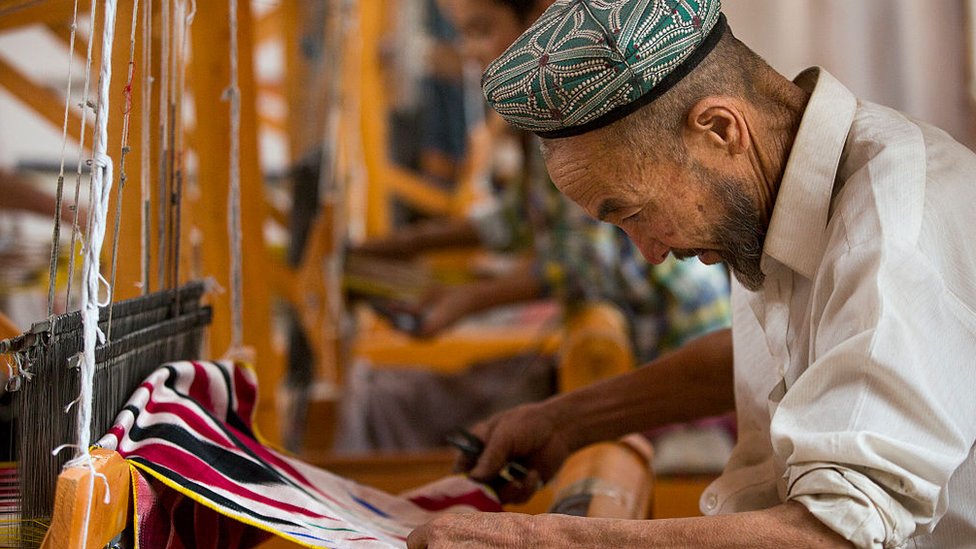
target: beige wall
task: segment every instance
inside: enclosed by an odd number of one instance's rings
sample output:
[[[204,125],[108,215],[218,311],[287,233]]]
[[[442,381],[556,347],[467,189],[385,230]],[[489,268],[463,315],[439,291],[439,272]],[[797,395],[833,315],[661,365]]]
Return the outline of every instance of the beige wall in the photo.
[[[976,120],[971,92],[972,23],[968,15],[974,2],[970,0],[726,0],[722,5],[735,34],[759,53],[776,69],[791,77],[807,66],[820,65],[826,68],[861,97],[896,108],[941,127],[972,147],[976,144]]]

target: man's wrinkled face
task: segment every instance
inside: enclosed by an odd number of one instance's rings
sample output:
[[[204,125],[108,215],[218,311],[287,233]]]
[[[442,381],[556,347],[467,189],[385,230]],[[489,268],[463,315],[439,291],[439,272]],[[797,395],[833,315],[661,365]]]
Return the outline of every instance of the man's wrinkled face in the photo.
[[[482,69],[506,50],[527,28],[527,24],[520,21],[511,9],[493,0],[446,0],[446,12],[460,35],[463,54],[467,57],[477,60]]]
[[[671,253],[681,259],[696,256],[707,265],[723,261],[746,288],[755,291],[761,287],[764,279],[760,262],[766,227],[745,183],[733,177],[724,177],[689,161],[680,166],[669,162],[645,166],[650,162],[627,157],[626,151],[610,149],[600,141],[596,131],[584,135],[546,142],[545,152],[547,169],[558,189],[578,204],[592,217],[620,226],[650,263],[659,264]]]

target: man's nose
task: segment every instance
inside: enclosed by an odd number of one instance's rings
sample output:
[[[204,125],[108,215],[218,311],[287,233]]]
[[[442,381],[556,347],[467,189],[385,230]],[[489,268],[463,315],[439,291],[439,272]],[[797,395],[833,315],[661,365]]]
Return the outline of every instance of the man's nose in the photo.
[[[670,252],[670,248],[655,239],[651,239],[647,245],[641,246],[642,253],[649,262],[655,265],[663,263],[666,259]]]
[[[670,252],[670,248],[654,238],[636,234],[629,230],[625,230],[628,236],[637,246],[641,253],[648,262],[656,265],[664,262]]]

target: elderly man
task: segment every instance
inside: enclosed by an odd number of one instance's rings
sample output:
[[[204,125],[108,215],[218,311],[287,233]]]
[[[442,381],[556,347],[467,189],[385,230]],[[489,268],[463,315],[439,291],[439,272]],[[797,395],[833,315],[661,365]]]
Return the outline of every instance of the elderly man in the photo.
[[[684,421],[736,408],[740,440],[723,474],[701,497],[705,517],[660,521],[616,521],[559,516],[487,515],[445,516],[413,532],[409,547],[555,547],[748,546],[968,547],[976,540],[976,243],[972,237],[976,216],[976,157],[942,131],[856,97],[823,69],[812,68],[790,82],[732,36],[716,0],[559,0],[486,71],[484,81],[487,99],[510,123],[543,136],[547,167],[558,188],[594,216],[622,227],[652,263],[673,255],[727,264],[735,274],[732,330],[709,334],[635,372],[586,389],[508,411],[474,428],[487,447],[470,475],[489,479],[511,458],[534,468],[523,492],[513,485],[501,495],[509,499],[526,495],[536,481],[549,478],[569,453],[586,444],[676,421]]]

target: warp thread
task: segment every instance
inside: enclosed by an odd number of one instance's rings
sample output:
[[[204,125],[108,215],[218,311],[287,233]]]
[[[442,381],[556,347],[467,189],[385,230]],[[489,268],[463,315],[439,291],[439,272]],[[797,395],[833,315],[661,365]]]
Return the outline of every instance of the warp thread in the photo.
[[[76,172],[74,199],[75,209],[72,224],[72,235],[70,240],[68,274],[68,281],[66,293],[66,308],[70,307],[74,273],[74,264],[76,253],[76,246],[79,236],[78,218],[79,214],[77,207],[79,203],[83,160],[83,154],[79,154]],[[85,81],[80,106],[82,110],[82,115],[79,144],[79,150],[84,151],[87,121],[88,116],[87,111],[90,106],[89,98],[90,80],[94,39],[88,41],[85,74]],[[92,27],[94,30],[97,12],[97,2],[92,2],[90,14]]]
[[[160,288],[164,288],[166,279],[167,239],[167,230],[166,223],[168,207],[167,201],[164,197],[169,196],[169,173],[167,172],[169,151],[168,141],[169,129],[169,74],[171,41],[170,36],[172,29],[170,18],[170,0],[162,0],[160,9],[162,33],[161,37],[159,104],[158,110],[159,124],[158,142],[160,146],[159,167],[156,234],[157,238],[157,282]]]
[[[67,76],[62,134],[62,145],[60,154],[59,171],[56,194],[56,202],[52,240],[50,272],[47,313],[49,317],[53,314],[57,273],[57,267],[60,243],[60,226],[62,205],[67,132],[71,100],[72,69],[73,67],[74,49],[77,27],[78,0],[74,1],[72,23],[70,29]],[[77,201],[73,206],[77,210]]]
[[[228,234],[231,245],[231,291],[232,335],[229,355],[242,353],[243,345],[242,276],[242,251],[240,185],[240,132],[241,122],[240,91],[238,81],[238,23],[237,0],[229,0],[230,60],[230,84],[225,93],[225,98],[230,102],[230,148],[229,171],[228,213]]]
[[[129,148],[129,132],[132,97],[132,89],[135,66],[135,43],[138,18],[137,19],[139,0],[134,0],[133,4],[130,37],[130,52],[126,83],[123,89],[124,103],[122,112],[123,118],[120,158],[120,174],[117,194],[113,238],[111,265],[111,281],[108,285],[108,324],[106,338],[111,339],[113,309],[112,304],[113,292],[116,282],[118,250],[122,211],[123,193],[127,179],[125,167],[125,161]]]
[[[143,37],[142,60],[143,71],[142,86],[142,106],[141,147],[140,153],[141,167],[140,175],[141,191],[141,213],[140,217],[141,251],[141,281],[142,295],[148,294],[150,290],[150,263],[151,233],[149,225],[151,203],[150,188],[150,159],[151,155],[150,138],[152,71],[151,35],[152,23],[152,0],[146,0],[143,18]]]

